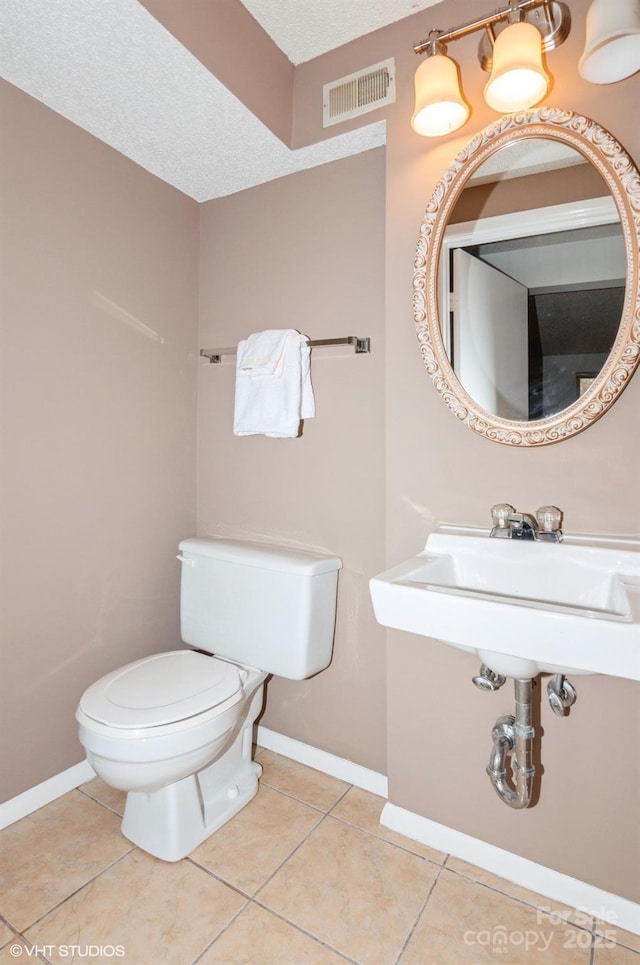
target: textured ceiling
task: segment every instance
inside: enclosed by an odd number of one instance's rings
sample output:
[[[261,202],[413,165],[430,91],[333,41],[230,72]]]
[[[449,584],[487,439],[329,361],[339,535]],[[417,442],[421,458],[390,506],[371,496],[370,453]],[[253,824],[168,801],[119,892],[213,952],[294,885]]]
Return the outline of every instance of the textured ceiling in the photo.
[[[377,122],[306,148],[291,151],[135,0],[0,0],[0,76],[198,201],[224,196],[285,175],[367,150],[385,143],[385,122]],[[245,5],[293,63],[301,62],[432,4],[435,0],[245,0]]]
[[[294,65],[298,65],[361,36],[436,4],[440,0],[242,0],[244,5]]]

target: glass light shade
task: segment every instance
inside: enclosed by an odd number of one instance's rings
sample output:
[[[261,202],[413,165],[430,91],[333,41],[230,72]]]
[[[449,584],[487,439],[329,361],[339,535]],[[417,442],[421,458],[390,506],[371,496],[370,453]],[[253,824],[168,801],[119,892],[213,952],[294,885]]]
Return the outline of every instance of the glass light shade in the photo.
[[[494,110],[501,113],[508,113],[531,107],[543,99],[550,85],[542,61],[541,35],[535,26],[524,21],[511,24],[502,30],[496,39],[493,49],[493,67],[490,78],[485,87],[484,94],[485,101]]]
[[[469,115],[469,107],[464,100],[460,88],[457,66],[451,59],[442,54],[434,54],[427,57],[419,66],[415,75],[415,108],[411,121],[412,128],[421,136],[436,137],[445,135],[459,129],[466,121]]]
[[[598,84],[605,84],[619,81],[637,72],[640,68],[640,0],[594,0],[587,13],[585,50],[579,62],[579,73],[587,81]]]

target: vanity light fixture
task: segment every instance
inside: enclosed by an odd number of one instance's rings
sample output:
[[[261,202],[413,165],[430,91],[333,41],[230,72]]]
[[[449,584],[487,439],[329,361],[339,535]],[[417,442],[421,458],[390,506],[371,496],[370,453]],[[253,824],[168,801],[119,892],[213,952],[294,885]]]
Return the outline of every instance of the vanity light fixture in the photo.
[[[484,89],[484,99],[492,109],[501,113],[508,113],[533,106],[543,99],[549,87],[549,79],[542,62],[542,53],[540,33],[532,24],[520,20],[509,24],[496,39],[493,48],[493,66],[490,78]]]
[[[460,89],[458,68],[455,62],[446,56],[446,47],[435,38],[428,43],[427,57],[417,69],[414,80],[415,86],[415,107],[411,122],[413,129],[420,135],[433,137],[441,136],[452,132],[463,126],[469,116],[470,108],[464,99]]]
[[[616,82],[628,77],[640,70],[640,0],[615,0],[614,4],[607,0],[594,0],[587,13],[585,49],[579,63],[579,73],[587,81],[597,84],[606,84]]]
[[[427,58],[415,72],[416,104],[411,123],[417,133],[427,136],[439,136],[452,132],[464,124],[469,114],[469,108],[461,92],[456,64],[446,56],[446,44],[479,30],[485,30],[478,52],[481,68],[492,72],[484,91],[485,100],[490,107],[502,114],[530,108],[543,99],[549,87],[549,79],[542,62],[542,52],[554,49],[565,41],[570,29],[570,13],[566,4],[552,0],[510,0],[508,6],[489,15],[446,31],[431,30],[428,39],[413,46],[416,54],[427,54]]]

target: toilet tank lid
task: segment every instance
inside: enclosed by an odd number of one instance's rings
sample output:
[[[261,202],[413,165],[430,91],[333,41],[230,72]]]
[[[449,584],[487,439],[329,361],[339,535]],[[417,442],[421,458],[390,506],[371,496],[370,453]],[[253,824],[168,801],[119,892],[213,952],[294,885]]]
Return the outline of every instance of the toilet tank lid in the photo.
[[[342,560],[337,557],[273,543],[250,541],[213,537],[196,537],[182,540],[179,544],[180,552],[190,556],[205,556],[228,562],[287,572],[296,572],[302,575],[313,576],[337,570],[342,567]]]

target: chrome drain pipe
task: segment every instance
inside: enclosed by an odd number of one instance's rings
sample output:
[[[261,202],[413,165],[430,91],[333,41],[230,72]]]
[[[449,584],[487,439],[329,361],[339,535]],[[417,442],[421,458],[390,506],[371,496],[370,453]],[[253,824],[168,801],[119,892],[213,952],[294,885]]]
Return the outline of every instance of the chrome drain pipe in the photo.
[[[499,797],[510,807],[520,809],[527,807],[531,800],[535,768],[533,764],[533,747],[534,729],[532,725],[532,703],[533,679],[514,679],[515,701],[515,715],[507,715],[499,717],[492,730],[493,745],[488,766],[486,770]],[[506,768],[507,757],[511,759],[512,783],[508,780]]]

